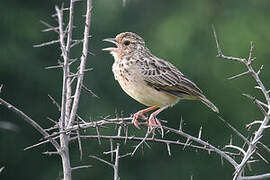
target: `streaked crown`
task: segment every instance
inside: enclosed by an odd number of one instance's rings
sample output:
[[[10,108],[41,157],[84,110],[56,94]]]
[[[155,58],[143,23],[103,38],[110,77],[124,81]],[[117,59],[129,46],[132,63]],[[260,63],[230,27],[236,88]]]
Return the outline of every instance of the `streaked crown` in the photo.
[[[115,57],[120,57],[132,55],[135,53],[140,53],[146,49],[144,40],[138,35],[132,32],[124,32],[119,34],[114,38],[103,39],[106,41],[113,43],[117,45],[117,48],[113,48],[113,47],[103,49],[103,50],[108,51],[109,51],[114,55],[118,55]]]

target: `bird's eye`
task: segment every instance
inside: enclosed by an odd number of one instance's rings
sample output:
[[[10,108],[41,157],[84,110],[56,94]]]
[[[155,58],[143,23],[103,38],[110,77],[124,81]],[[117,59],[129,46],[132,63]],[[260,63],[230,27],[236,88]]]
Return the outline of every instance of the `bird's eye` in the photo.
[[[124,40],[124,45],[127,46],[131,43],[129,42],[131,41],[127,40],[125,42]]]

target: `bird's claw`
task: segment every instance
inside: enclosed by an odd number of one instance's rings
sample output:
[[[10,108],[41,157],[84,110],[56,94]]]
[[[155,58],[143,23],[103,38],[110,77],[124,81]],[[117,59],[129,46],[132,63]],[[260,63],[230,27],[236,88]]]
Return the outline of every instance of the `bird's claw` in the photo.
[[[140,112],[138,112],[133,115],[133,119],[132,122],[137,129],[140,129],[139,124],[140,126],[139,120],[138,122],[139,117],[144,118],[142,119],[147,120],[147,118],[143,113],[139,111]]]
[[[155,116],[156,115],[151,114],[147,122],[148,127],[148,131],[152,131],[153,135],[155,135],[155,128],[159,128],[161,131],[161,135],[163,139],[164,135],[164,131],[162,126],[160,122]]]

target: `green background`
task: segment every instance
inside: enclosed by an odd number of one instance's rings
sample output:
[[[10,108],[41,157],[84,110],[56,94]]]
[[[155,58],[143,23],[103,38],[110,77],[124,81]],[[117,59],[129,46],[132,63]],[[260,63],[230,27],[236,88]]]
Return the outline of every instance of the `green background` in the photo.
[[[90,34],[89,49],[96,56],[89,56],[87,66],[94,69],[86,74],[85,85],[95,92],[100,98],[94,98],[83,92],[80,103],[79,114],[86,120],[92,119],[97,120],[108,115],[115,116],[115,112],[123,116],[127,116],[145,107],[126,95],[114,79],[111,69],[113,59],[111,55],[100,50],[111,45],[101,41],[105,38],[112,37],[121,32],[128,31],[135,32],[144,38],[149,49],[157,56],[171,62],[195,82],[203,90],[205,95],[220,109],[222,116],[246,136],[251,135],[256,128],[247,131],[244,125],[255,120],[263,119],[259,109],[248,99],[240,95],[245,92],[262,99],[261,93],[254,88],[255,82],[251,77],[246,76],[230,81],[226,78],[246,70],[242,64],[234,62],[221,60],[216,58],[217,51],[211,28],[211,24],[215,24],[223,51],[225,55],[247,58],[251,39],[255,44],[255,55],[257,59],[253,65],[256,70],[263,64],[264,68],[260,76],[266,87],[270,87],[269,76],[270,15],[270,2],[266,0],[226,0],[172,0],[168,1],[160,0],[127,0],[124,8],[121,0],[93,0],[92,20]],[[59,113],[47,95],[51,94],[59,103],[61,99],[62,74],[60,70],[44,70],[48,66],[55,65],[60,56],[60,50],[58,44],[42,48],[33,48],[33,45],[52,40],[57,39],[57,35],[53,33],[42,33],[43,25],[38,21],[43,20],[53,25],[57,25],[56,21],[51,18],[55,4],[61,5],[62,1],[2,0],[0,7],[0,84],[4,84],[3,91],[0,96],[18,107],[44,127],[52,126],[47,117],[58,119]],[[145,148],[143,155],[139,150],[133,158],[128,157],[120,160],[120,179],[190,179],[192,175],[194,179],[232,179],[233,167],[225,161],[222,167],[219,155],[199,151],[175,146],[171,146],[172,156],[168,156],[166,145],[161,144],[151,144],[152,149]],[[37,142],[41,138],[40,134],[18,117],[4,107],[0,105],[0,123],[8,122],[12,124],[11,130],[0,128],[0,167],[5,166],[4,172],[0,175],[0,179],[37,179],[41,180],[58,179],[62,177],[61,161],[59,157],[43,155],[42,152],[54,149],[48,144],[23,152],[24,148]],[[185,120],[184,131],[196,136],[201,126],[203,127],[202,138],[220,148],[229,143],[230,135],[234,133],[225,126],[211,110],[199,102],[191,101],[183,101],[160,114],[160,118],[168,120],[167,126],[177,128],[181,117]],[[84,160],[80,161],[77,143],[71,143],[71,154],[72,166],[90,164],[92,168],[75,171],[73,175],[73,179],[113,179],[113,171],[107,166],[88,157],[91,153],[109,160],[109,156],[105,156],[101,152],[110,150],[107,140],[102,140],[102,145],[98,145],[96,140],[83,141]],[[75,7],[75,38],[82,38],[84,20],[80,17],[85,11],[85,1],[77,3]],[[253,163],[251,174],[269,172],[269,166],[262,163]],[[130,152],[135,144],[131,142],[126,145],[121,145],[121,153]],[[129,135],[137,134],[144,136],[146,129],[138,130],[132,127]],[[270,133],[267,129],[261,141],[269,142]],[[79,46],[72,51],[72,57],[79,57],[80,52]],[[243,142],[233,135],[233,143],[237,145]],[[115,134],[114,127],[103,133]],[[266,159],[270,160],[269,154],[262,152]],[[94,130],[89,130],[89,134],[95,134]]]

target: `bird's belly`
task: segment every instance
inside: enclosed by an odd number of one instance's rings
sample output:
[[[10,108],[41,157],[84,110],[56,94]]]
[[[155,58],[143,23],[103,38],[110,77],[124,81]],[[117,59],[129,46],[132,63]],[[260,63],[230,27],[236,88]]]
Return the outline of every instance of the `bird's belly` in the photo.
[[[169,94],[165,92],[159,91],[153,88],[148,85],[142,80],[134,78],[135,79],[119,79],[118,81],[123,90],[130,96],[139,102],[147,106],[152,106],[156,105],[160,107],[166,106],[167,105],[171,105],[171,106],[178,102],[179,98],[176,96]]]

